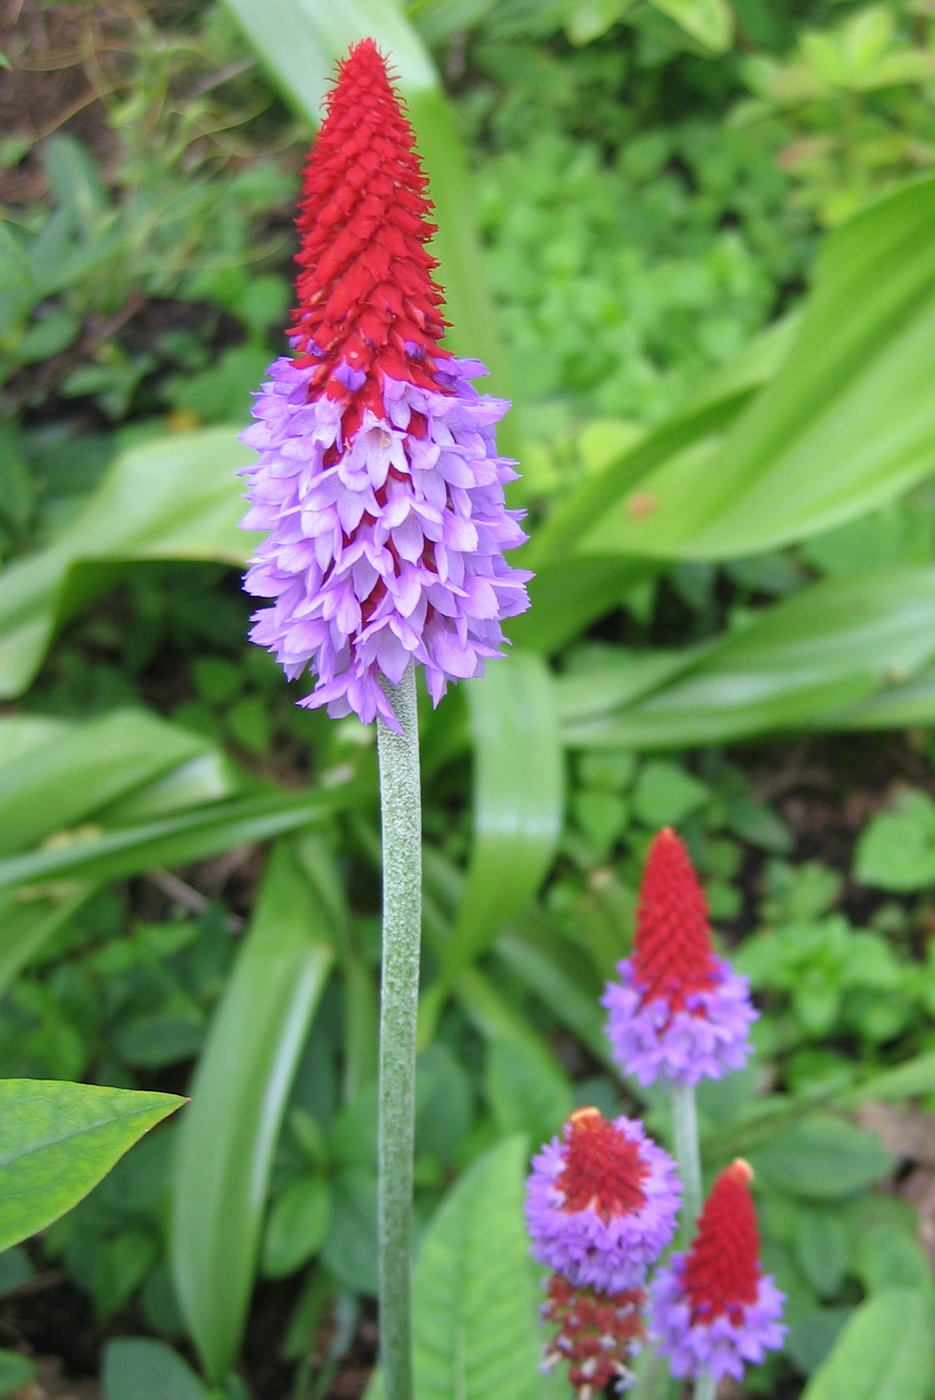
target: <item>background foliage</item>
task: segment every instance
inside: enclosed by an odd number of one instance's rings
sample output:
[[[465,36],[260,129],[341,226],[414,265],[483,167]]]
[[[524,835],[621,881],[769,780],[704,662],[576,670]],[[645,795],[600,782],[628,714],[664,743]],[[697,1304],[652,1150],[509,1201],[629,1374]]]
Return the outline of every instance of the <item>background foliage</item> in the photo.
[[[245,644],[237,436],[290,304],[291,202],[332,60],[368,31],[391,51],[432,180],[454,347],[488,360],[493,390],[514,395],[508,443],[524,467],[514,502],[529,509],[534,607],[514,624],[512,654],[423,716],[427,848],[417,1176],[420,1397],[568,1400],[563,1380],[538,1376],[535,1296],[518,1209],[526,1156],[580,1102],[643,1113],[665,1139],[665,1106],[611,1071],[596,998],[629,943],[640,863],[654,830],[677,824],[703,874],[714,918],[760,1000],[756,1066],[701,1095],[706,1170],[742,1151],[755,1164],[766,1261],[790,1299],[788,1352],[747,1383],[752,1394],[931,1398],[935,962],[930,951],[935,854],[935,408],[935,13],[927,0],[794,0],[413,0],[40,4],[10,6],[0,107],[10,119],[0,150],[0,550],[0,1074],[193,1094],[186,1113],[153,1134],[83,1203],[35,1242],[0,1255],[0,1311],[15,1349],[0,1354],[0,1393],[13,1393],[55,1349],[71,1374],[100,1374],[106,1400],[360,1396],[374,1353],[375,1096],[379,841],[372,733],[301,710],[270,658]]]

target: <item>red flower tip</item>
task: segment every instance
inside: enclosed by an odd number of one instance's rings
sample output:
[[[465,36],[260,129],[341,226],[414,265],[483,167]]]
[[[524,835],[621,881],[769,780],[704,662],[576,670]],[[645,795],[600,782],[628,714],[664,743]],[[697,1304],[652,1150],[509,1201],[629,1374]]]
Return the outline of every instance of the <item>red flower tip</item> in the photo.
[[[339,67],[338,79],[327,100],[326,117],[309,153],[297,223],[301,238],[296,310],[289,330],[298,364],[317,366],[309,388],[350,405],[350,421],[345,417],[345,437],[356,431],[364,407],[383,415],[382,379],[387,376],[439,391],[432,374],[436,359],[448,357],[438,346],[445,324],[440,313],[443,296],[431,273],[437,264],[424,247],[436,229],[429,219],[432,207],[425,193],[427,182],[414,148],[414,135],[380,53],[372,38],[355,45]],[[347,369],[364,376],[361,384],[349,387]]]
[[[741,1306],[756,1302],[760,1277],[758,1228],[750,1187],[754,1171],[744,1159],[737,1159],[716,1178],[699,1220],[696,1237],[686,1258],[681,1279],[694,1321],[701,1317],[706,1323],[725,1313],[737,1324],[742,1320]]]
[[[573,1112],[566,1125],[565,1140],[567,1153],[565,1163],[555,1185],[564,1195],[563,1210],[570,1213],[592,1208],[606,1224],[611,1218],[640,1210],[647,1198],[642,1184],[649,1170],[641,1157],[638,1143],[632,1142],[594,1107],[584,1107]]]
[[[717,981],[717,965],[711,942],[706,899],[683,843],[674,831],[666,827],[656,836],[651,846],[644,871],[637,912],[637,925],[632,959],[634,982],[646,1001],[665,996],[674,1011],[682,1009],[686,996],[710,989]]]

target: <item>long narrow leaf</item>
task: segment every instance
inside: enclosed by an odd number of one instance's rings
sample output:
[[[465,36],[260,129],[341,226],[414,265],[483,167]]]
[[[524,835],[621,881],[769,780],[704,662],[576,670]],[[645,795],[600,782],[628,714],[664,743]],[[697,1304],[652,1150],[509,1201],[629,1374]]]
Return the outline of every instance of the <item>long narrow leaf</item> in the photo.
[[[935,568],[905,567],[863,577],[828,580],[808,588],[767,611],[743,631],[716,644],[685,666],[677,665],[668,684],[662,667],[655,688],[616,710],[605,710],[599,689],[590,715],[585,712],[580,687],[576,692],[576,709],[563,725],[563,740],[572,746],[653,748],[724,740],[770,730],[819,725],[905,677],[910,676],[935,659]],[[620,686],[626,686],[628,662],[621,663]],[[609,670],[598,674],[597,685],[608,686]]]
[[[930,388],[935,371],[935,180],[928,179],[894,193],[855,217],[829,239],[819,260],[815,286],[794,344],[779,371],[736,419],[721,447],[710,437],[706,448],[699,437],[672,445],[677,455],[647,463],[665,428],[638,446],[623,462],[581,489],[543,535],[541,549],[559,532],[567,544],[570,530],[578,553],[714,558],[749,554],[802,538],[866,511],[904,490],[935,467],[935,403]]]
[[[349,788],[324,793],[296,794],[283,793],[214,804],[208,807],[106,833],[84,834],[68,844],[0,860],[0,890],[66,876],[102,883],[125,878],[159,867],[194,863],[238,846],[259,842],[319,821],[351,800]]]
[[[167,436],[128,450],[114,461],[82,514],[47,548],[7,567],[0,576],[0,698],[9,699],[21,694],[34,678],[58,624],[112,583],[115,573],[112,563],[102,569],[98,561],[128,561],[136,559],[210,559],[239,564],[247,557],[250,537],[237,530],[244,506],[235,472],[252,454],[237,442],[236,429],[214,428],[194,433]]]
[[[474,803],[474,844],[468,876],[453,934],[443,956],[442,980],[450,988],[459,971],[490,947],[503,925],[518,914],[535,894],[553,858],[561,829],[564,797],[564,776],[552,679],[544,663],[535,655],[515,653],[491,666],[482,680],[467,684],[475,758]]]
[[[279,845],[271,860],[251,927],[215,1016],[192,1088],[192,1104],[182,1130],[176,1167],[170,1244],[172,1267],[182,1306],[208,1373],[216,1379],[226,1374],[236,1359],[252,1287],[269,1170],[289,1090],[310,1024],[333,962],[333,937],[328,914],[288,845]]]

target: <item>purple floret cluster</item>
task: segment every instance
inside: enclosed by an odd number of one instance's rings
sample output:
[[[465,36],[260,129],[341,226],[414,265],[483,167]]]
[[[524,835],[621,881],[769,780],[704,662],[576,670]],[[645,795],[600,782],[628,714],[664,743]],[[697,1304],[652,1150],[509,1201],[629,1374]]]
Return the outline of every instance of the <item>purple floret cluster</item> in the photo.
[[[661,1352],[667,1356],[673,1376],[695,1378],[708,1369],[719,1382],[726,1374],[740,1381],[746,1364],[761,1364],[767,1351],[782,1347],[785,1329],[781,1322],[784,1299],[770,1276],[760,1276],[755,1302],[736,1304],[713,1318],[693,1317],[682,1280],[686,1259],[685,1254],[672,1254],[665,1268],[659,1269],[651,1287],[650,1330]]]
[[[583,1209],[569,1209],[560,1181],[566,1166],[569,1145],[555,1137],[533,1160],[527,1190],[526,1219],[535,1258],[577,1286],[588,1285],[608,1295],[643,1286],[647,1271],[673,1237],[682,1190],[672,1159],[647,1136],[641,1124],[622,1115],[611,1122],[614,1130],[637,1148],[643,1174],[640,1186],[644,1201],[637,1208],[627,1211],[602,1211],[598,1197]]]
[[[380,680],[397,685],[411,660],[424,666],[430,695],[437,704],[450,680],[481,674],[486,659],[499,655],[504,640],[499,620],[526,610],[528,572],[509,568],[502,554],[525,540],[516,512],[505,508],[503,485],[517,476],[510,462],[496,454],[493,426],[505,413],[507,402],[480,394],[468,380],[487,371],[477,361],[444,359],[435,370],[438,392],[386,377],[383,381],[384,418],[365,410],[359,427],[346,442],[342,435],[342,406],[325,395],[308,398],[313,369],[283,357],[273,363],[253,409],[256,421],[240,437],[261,456],[245,469],[250,507],[242,528],[269,532],[254,554],[244,584],[249,593],[276,601],[255,613],[251,639],[273,652],[291,680],[311,669],[317,677],[313,693],[300,703],[309,707],[326,706],[334,718],[354,713],[367,723],[378,714],[393,730],[399,727]],[[345,365],[335,375],[351,391],[358,389],[363,377]]]
[[[743,1067],[751,1051],[749,1027],[759,1016],[751,1002],[748,979],[734,972],[725,959],[716,961],[716,979],[710,987],[686,993],[681,1006],[674,1006],[664,995],[647,1000],[636,981],[632,958],[618,963],[619,980],[608,983],[601,1003],[609,1012],[607,1031],[614,1057],[624,1072],[635,1076],[644,1086],[662,1078],[672,1083],[695,1085],[703,1078],[717,1079]]]

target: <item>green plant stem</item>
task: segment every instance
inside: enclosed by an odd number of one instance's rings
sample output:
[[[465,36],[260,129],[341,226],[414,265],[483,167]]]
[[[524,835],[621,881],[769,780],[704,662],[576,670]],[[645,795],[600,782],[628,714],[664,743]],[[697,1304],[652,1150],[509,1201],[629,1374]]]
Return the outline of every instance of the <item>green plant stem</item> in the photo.
[[[413,1164],[415,1059],[421,917],[421,811],[418,730],[414,666],[410,664],[398,686],[384,686],[403,733],[396,735],[382,721],[377,721],[383,843],[383,942],[379,1074],[379,1182],[378,1186],[380,1342],[385,1400],[412,1400],[411,1279],[411,1219]]]
[[[715,1400],[716,1390],[716,1384],[712,1371],[706,1370],[700,1376],[696,1382],[694,1392],[694,1400]]]
[[[675,1083],[672,1088],[673,1128],[675,1155],[683,1188],[682,1219],[681,1232],[683,1243],[692,1234],[701,1208],[702,1193],[700,1159],[694,1086]]]

